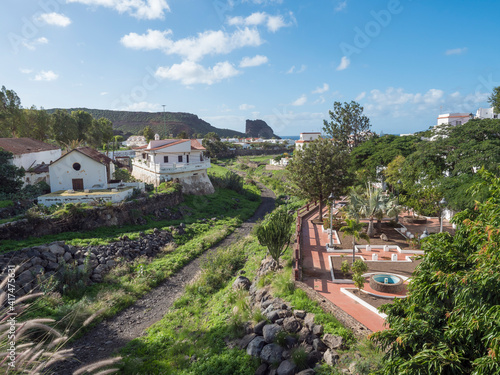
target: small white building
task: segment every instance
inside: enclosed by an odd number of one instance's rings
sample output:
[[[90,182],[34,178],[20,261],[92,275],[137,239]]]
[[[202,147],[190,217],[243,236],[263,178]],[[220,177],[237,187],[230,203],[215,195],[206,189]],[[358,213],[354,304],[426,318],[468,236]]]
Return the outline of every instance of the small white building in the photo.
[[[0,138],[0,148],[13,154],[12,164],[19,168],[23,168],[25,172],[23,179],[24,185],[31,185],[43,181],[50,183],[49,172],[49,164],[61,156],[61,148],[41,141],[28,138]]]
[[[141,147],[147,145],[148,143],[146,140],[145,136],[130,136],[123,144],[128,147]]]
[[[444,125],[463,125],[474,117],[471,113],[445,113],[447,114],[442,114],[438,116],[437,121],[437,126]]]
[[[315,140],[321,137],[321,133],[319,132],[303,132],[305,133],[300,133],[300,139],[295,142],[295,146],[296,150],[301,150],[308,145],[306,144],[312,142]]]
[[[136,155],[132,162],[132,175],[139,180],[158,186],[161,182],[174,180],[179,182],[183,188],[183,192],[187,194],[211,194],[215,191],[207,174],[207,169],[211,167],[210,160],[203,154],[206,150],[197,140],[183,139],[172,139],[160,140],[157,135],[154,140],[150,141],[147,146],[136,148]]]
[[[82,147],[72,150],[50,164],[49,169],[51,177],[50,182],[51,192],[66,190],[82,191],[93,189],[104,189],[108,188],[108,183],[113,179],[113,175],[115,171],[115,162],[105,155],[90,147]]]
[[[477,110],[475,118],[478,119],[498,119],[500,118],[498,114],[494,112],[494,108],[492,107],[490,108],[480,108]]]

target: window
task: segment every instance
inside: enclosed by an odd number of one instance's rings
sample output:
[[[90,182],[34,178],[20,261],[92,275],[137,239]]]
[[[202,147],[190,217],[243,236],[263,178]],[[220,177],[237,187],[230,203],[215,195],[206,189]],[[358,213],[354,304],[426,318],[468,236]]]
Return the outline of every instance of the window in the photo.
[[[189,155],[186,155],[186,163],[189,163]]]
[[[74,163],[72,166],[74,170],[78,171],[82,168],[81,167],[80,163]]]
[[[168,157],[169,156],[164,156],[163,160],[164,158],[164,163],[168,163],[169,162]]]
[[[147,158],[146,153],[142,153],[142,159],[146,159]]]
[[[203,154],[200,153],[200,161],[203,161]]]
[[[493,118],[496,119],[498,118],[498,115],[494,115]]]
[[[183,162],[183,157],[184,156],[180,155],[178,157],[178,162]]]

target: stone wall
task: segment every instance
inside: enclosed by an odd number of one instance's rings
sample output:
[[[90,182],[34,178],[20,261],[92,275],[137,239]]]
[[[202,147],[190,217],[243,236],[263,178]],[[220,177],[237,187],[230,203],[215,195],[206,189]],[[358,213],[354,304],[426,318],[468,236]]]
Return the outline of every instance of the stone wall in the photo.
[[[123,236],[120,241],[104,245],[78,248],[71,245],[67,245],[61,241],[8,253],[0,254],[0,269],[4,272],[0,279],[5,277],[7,266],[17,266],[15,284],[15,295],[21,296],[31,292],[37,292],[41,290],[50,288],[50,283],[46,282],[53,276],[55,281],[59,282],[58,290],[62,290],[63,286],[74,287],[76,283],[83,283],[83,286],[102,281],[105,274],[113,267],[123,262],[128,262],[141,256],[152,258],[167,244],[172,241],[172,233],[155,228],[152,234],[146,235],[142,233],[138,240],[130,240],[127,236]],[[183,232],[185,227],[181,224],[178,228],[172,228],[172,231]]]
[[[235,157],[240,156],[251,156],[270,155],[274,155],[293,152],[288,148],[277,148],[275,149],[243,149],[229,150],[222,154],[217,155],[218,158]]]
[[[71,216],[63,219],[47,218],[39,218],[25,219],[7,223],[0,225],[0,241],[11,239],[19,240],[31,237],[40,237],[45,235],[54,234],[71,231],[86,231],[105,226],[123,225],[130,224],[141,224],[146,222],[143,216],[152,214],[161,220],[170,219],[177,219],[179,214],[169,209],[179,204],[183,201],[183,193],[179,190],[169,194],[161,194],[148,198],[142,198],[109,206],[97,207],[76,212]]]

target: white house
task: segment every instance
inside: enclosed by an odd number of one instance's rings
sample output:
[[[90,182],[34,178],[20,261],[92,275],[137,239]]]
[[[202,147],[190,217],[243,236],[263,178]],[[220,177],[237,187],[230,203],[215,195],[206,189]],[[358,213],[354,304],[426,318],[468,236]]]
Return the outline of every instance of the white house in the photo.
[[[475,118],[480,119],[498,119],[500,118],[498,114],[494,112],[494,108],[492,107],[490,108],[480,108],[477,110]]]
[[[139,147],[147,145],[147,142],[145,136],[130,136],[123,144],[128,147]]]
[[[300,139],[295,142],[295,146],[296,150],[301,150],[305,147],[308,145],[306,144],[312,142],[315,140],[321,137],[321,133],[319,132],[303,132],[305,133],[300,133]]]
[[[165,181],[175,180],[182,184],[184,194],[212,194],[214,189],[207,174],[207,169],[211,166],[209,158],[205,157],[204,153],[206,150],[197,140],[183,139],[172,139],[160,140],[158,135],[147,146],[136,148],[136,155],[132,162],[132,175],[138,179],[156,186]]]
[[[0,148],[13,154],[12,164],[19,168],[22,168],[26,171],[22,181],[26,184],[34,184],[41,181],[50,182],[48,165],[61,156],[61,150],[59,147],[29,138],[0,138]]]
[[[444,125],[462,125],[469,121],[474,116],[470,113],[445,113],[447,114],[442,114],[438,116],[437,121],[437,126]]]
[[[51,192],[63,190],[73,190],[77,191],[95,189],[104,189],[108,188],[108,183],[112,180],[115,169],[115,162],[105,155],[100,153],[96,150],[89,147],[82,147],[72,150],[50,164],[49,170],[51,178],[50,181]]]

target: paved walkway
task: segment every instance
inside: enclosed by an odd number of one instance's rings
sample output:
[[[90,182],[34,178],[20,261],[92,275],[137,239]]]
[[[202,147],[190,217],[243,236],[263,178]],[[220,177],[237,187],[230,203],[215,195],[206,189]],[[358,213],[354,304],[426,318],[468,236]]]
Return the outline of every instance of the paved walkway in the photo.
[[[302,226],[302,239],[303,281],[309,286],[343,310],[372,331],[378,331],[386,328],[384,319],[353,299],[342,293],[341,288],[354,288],[354,284],[341,284],[332,282],[329,258],[331,256],[340,256],[342,253],[328,252],[325,246],[329,239],[327,233],[323,233],[321,225],[312,224],[312,220],[318,216],[317,212],[305,217]],[[392,254],[397,254],[398,261],[406,260],[407,254],[400,253],[393,249],[387,252],[380,248],[376,248],[368,252],[364,249],[355,256],[362,256],[367,261],[371,261],[373,253],[378,253],[378,260],[385,260],[389,262]],[[428,220],[425,225],[406,225],[411,232],[421,234],[426,227],[429,233],[439,232],[439,219]],[[395,262],[393,272],[397,274],[409,275],[408,268],[410,264]],[[368,282],[365,282],[364,290],[380,295],[392,295],[375,291],[371,289]],[[451,225],[445,220],[443,230],[453,232]],[[342,248],[351,249],[351,244],[345,244]],[[352,253],[343,253],[346,258],[350,257]],[[399,267],[402,272],[397,272]]]

